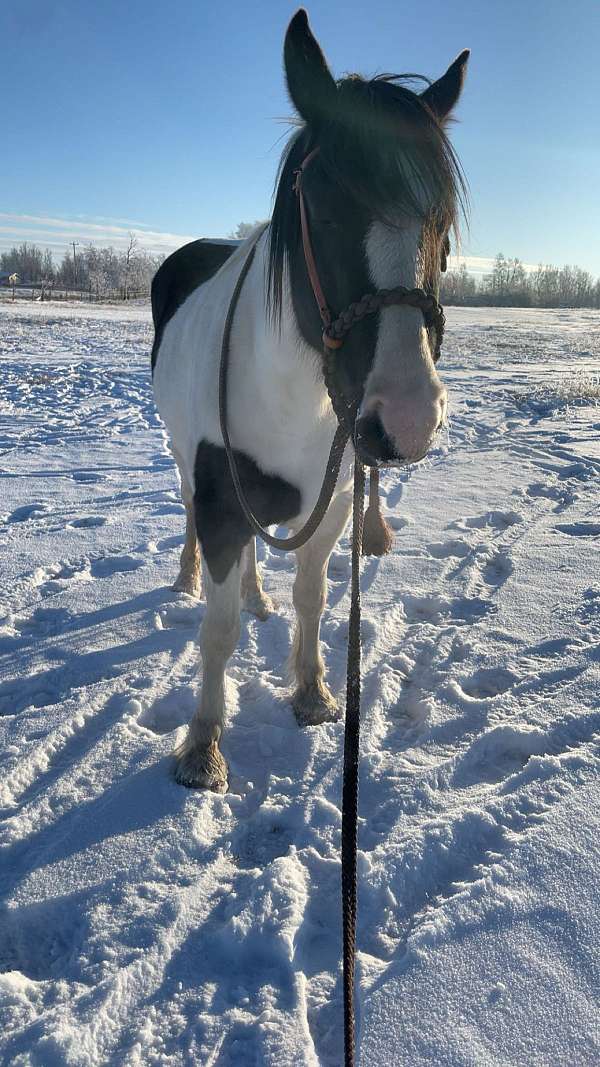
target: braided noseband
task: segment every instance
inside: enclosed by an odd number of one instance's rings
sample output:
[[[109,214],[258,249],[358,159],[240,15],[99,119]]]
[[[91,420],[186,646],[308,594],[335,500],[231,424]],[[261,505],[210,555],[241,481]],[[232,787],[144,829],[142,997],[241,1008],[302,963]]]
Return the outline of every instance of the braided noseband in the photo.
[[[409,289],[403,285],[387,290],[383,289],[363,296],[360,300],[352,303],[323,331],[323,343],[329,349],[337,349],[341,346],[346,335],[355,324],[367,316],[390,306],[407,305],[421,310],[427,328],[435,332],[434,362],[439,361],[445,325],[445,317],[442,307],[433,295],[420,288]]]

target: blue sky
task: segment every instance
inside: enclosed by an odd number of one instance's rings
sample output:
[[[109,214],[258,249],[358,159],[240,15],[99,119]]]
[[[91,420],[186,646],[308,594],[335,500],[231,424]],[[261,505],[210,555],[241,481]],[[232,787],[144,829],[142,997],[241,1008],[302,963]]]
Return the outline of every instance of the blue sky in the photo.
[[[58,254],[70,239],[120,244],[130,229],[143,231],[146,246],[167,251],[193,236],[226,235],[240,221],[266,217],[290,109],[282,73],[282,45],[286,24],[298,5],[284,1],[236,2],[117,0],[35,0],[1,8],[3,165],[0,174],[0,250],[23,238],[52,246]],[[471,226],[463,247],[477,268],[500,250],[528,262],[577,263],[600,276],[600,3],[596,0],[485,0],[412,2],[315,0],[305,6],[333,73],[417,72],[437,77],[464,46],[472,49],[469,74],[452,135],[471,187]]]

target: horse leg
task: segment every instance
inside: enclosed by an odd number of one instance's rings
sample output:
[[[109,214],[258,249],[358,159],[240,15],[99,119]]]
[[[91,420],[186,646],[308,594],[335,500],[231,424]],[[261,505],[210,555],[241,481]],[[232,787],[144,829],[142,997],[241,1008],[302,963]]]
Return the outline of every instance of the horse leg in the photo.
[[[201,597],[200,551],[197,537],[193,491],[187,480],[183,471],[183,466],[175,450],[174,455],[180,474],[182,498],[185,506],[186,514],[186,526],[185,541],[180,558],[180,569],[179,574],[172,587],[174,591],[183,592],[195,597]]]
[[[298,723],[302,726],[337,720],[340,716],[337,703],[324,681],[324,665],[319,648],[319,634],[321,617],[326,601],[327,582],[326,577],[327,563],[332,550],[346,524],[352,505],[352,492],[342,492],[335,498],[319,528],[306,544],[296,552],[297,560],[297,572],[293,590],[293,599],[297,617],[297,623],[291,661],[296,680],[296,688],[292,698],[292,703]]]
[[[262,579],[258,570],[256,555],[256,538],[252,537],[250,542],[244,550],[244,567],[241,582],[241,588],[243,608],[264,621],[274,609],[273,603],[268,595],[264,593],[262,586]]]
[[[198,788],[208,788],[216,792],[225,792],[227,788],[227,764],[219,749],[219,741],[223,730],[225,711],[225,667],[238,642],[240,631],[240,562],[233,565],[223,582],[215,583],[206,567],[205,574],[207,605],[200,632],[200,643],[203,666],[203,677],[199,706],[190,723],[185,740],[175,753],[177,760],[175,778],[180,784]]]

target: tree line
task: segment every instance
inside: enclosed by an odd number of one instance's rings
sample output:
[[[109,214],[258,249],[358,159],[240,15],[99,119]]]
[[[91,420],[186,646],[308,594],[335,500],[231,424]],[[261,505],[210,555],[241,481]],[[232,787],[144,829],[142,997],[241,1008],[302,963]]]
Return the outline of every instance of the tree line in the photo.
[[[165,257],[152,255],[140,248],[136,237],[131,233],[127,248],[118,251],[111,247],[97,247],[91,244],[85,246],[76,244],[65,251],[61,263],[56,267],[51,251],[26,242],[0,255],[0,273],[11,275],[17,273],[20,284],[43,285],[47,290],[60,289],[92,291],[97,297],[118,291],[126,298],[132,292],[149,292],[152,277]]]
[[[97,298],[118,290],[125,298],[132,292],[149,292],[152,277],[164,259],[165,255],[152,255],[140,248],[136,236],[130,233],[127,249],[116,250],[112,247],[81,246],[77,244],[65,251],[61,263],[56,267],[50,250],[26,243],[0,254],[0,273],[10,275],[17,273],[21,284],[42,284],[47,288],[92,291]],[[600,281],[578,266],[539,265],[534,271],[526,271],[522,262],[517,258],[510,259],[500,253],[496,256],[492,272],[479,280],[468,272],[465,264],[441,276],[440,297],[443,304],[470,306],[570,307],[600,308]],[[239,239],[248,236],[258,223],[240,223],[231,236]]]
[[[540,264],[535,270],[526,271],[521,261],[516,258],[510,259],[499,253],[495,259],[492,272],[479,281],[468,272],[464,262],[456,271],[449,271],[441,278],[440,297],[442,304],[472,306],[560,307],[600,308],[600,279],[594,279],[590,273],[577,266],[558,267]]]
[[[594,279],[590,273],[577,266],[558,267],[540,264],[534,271],[526,271],[522,262],[517,258],[506,258],[503,253],[497,253],[491,273],[478,280],[468,271],[464,262],[456,271],[449,271],[441,276],[440,299],[442,304],[472,306],[565,307],[600,308],[600,279]],[[250,235],[256,227],[266,220],[257,220],[253,223],[241,222],[229,237],[243,239]]]

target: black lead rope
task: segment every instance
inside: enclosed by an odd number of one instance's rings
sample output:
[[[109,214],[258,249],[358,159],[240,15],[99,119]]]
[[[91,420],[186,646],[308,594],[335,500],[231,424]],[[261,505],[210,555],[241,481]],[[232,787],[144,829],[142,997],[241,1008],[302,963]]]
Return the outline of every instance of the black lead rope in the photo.
[[[358,791],[361,686],[360,581],[360,564],[362,539],[365,473],[363,464],[355,457],[354,475],[351,591],[351,601],[349,621],[343,779],[342,814],[342,894],[343,950],[344,1030],[345,1067],[355,1067],[355,1020],[354,997],[357,905],[357,859]]]
[[[356,937],[357,895],[356,881],[357,865],[358,788],[361,680],[360,609],[360,564],[363,536],[363,518],[365,473],[363,465],[355,455],[354,471],[351,600],[349,623],[342,807],[342,899],[343,977],[345,1067],[355,1067],[355,1026],[354,993]],[[342,423],[338,426],[327,465],[322,488],[316,505],[301,531],[287,539],[274,538],[262,527],[245,498],[227,428],[227,377],[231,332],[236,307],[243,284],[253,260],[260,233],[248,253],[232,295],[224,327],[219,375],[219,407],[221,430],[233,482],[242,511],[252,529],[269,544],[285,549],[301,547],[315,531],[327,509],[334,490],[348,434]]]

